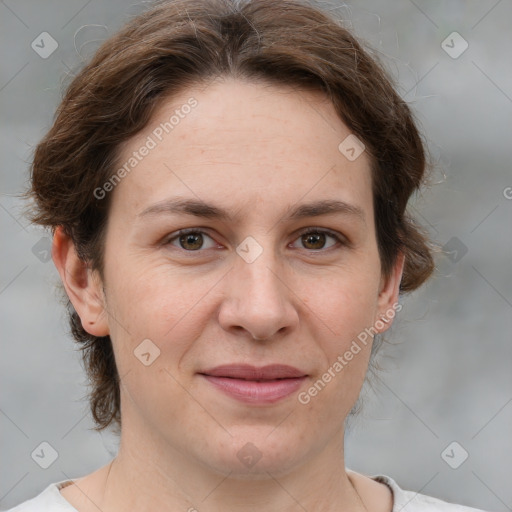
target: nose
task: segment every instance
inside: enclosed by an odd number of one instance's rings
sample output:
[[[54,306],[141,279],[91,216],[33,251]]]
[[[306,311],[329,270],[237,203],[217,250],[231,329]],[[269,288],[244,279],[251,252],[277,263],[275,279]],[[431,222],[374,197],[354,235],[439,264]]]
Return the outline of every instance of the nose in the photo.
[[[249,333],[252,338],[258,340],[274,339],[278,334],[282,335],[293,330],[300,323],[294,301],[298,300],[289,284],[285,282],[284,272],[280,269],[272,254],[270,249],[266,249],[256,260],[250,263],[237,256],[234,266],[225,278],[225,297],[221,305],[218,320],[224,330],[239,335],[243,332]]]

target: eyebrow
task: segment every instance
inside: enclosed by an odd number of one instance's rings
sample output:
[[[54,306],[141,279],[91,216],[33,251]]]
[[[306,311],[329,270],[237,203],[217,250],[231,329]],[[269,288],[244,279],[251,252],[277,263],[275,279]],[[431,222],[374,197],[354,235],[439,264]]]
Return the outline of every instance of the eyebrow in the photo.
[[[150,206],[141,212],[138,217],[143,217],[164,214],[170,215],[177,214],[184,214],[207,219],[215,219],[226,222],[235,222],[235,216],[219,206],[196,199],[173,198],[162,201]],[[279,222],[283,222],[318,216],[340,214],[352,216],[356,217],[365,222],[365,214],[362,208],[345,202],[340,200],[319,200],[294,207],[290,207],[287,214]]]

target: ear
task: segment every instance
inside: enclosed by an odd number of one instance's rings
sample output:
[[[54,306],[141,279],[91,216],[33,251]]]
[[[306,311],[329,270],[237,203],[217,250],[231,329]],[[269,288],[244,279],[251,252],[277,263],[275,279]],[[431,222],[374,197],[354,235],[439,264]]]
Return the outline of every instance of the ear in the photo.
[[[401,252],[399,252],[391,272],[388,277],[382,277],[380,285],[378,300],[377,315],[375,319],[374,326],[377,332],[381,333],[386,331],[390,327],[397,312],[403,308],[399,303],[399,290],[405,262],[405,255]]]
[[[81,320],[83,328],[90,334],[101,337],[109,334],[102,283],[98,273],[91,270],[88,264],[79,258],[73,242],[69,236],[65,234],[63,229],[59,225],[54,234],[52,248],[52,258],[59,273],[67,294]]]

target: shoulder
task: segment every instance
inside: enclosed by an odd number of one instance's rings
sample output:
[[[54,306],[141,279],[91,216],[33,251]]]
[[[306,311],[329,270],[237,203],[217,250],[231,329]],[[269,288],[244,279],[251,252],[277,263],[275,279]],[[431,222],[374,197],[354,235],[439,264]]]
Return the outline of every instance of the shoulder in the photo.
[[[38,495],[6,511],[7,512],[78,512],[69,502],[68,503],[60,493],[60,489],[70,483],[72,483],[72,480],[63,480],[65,481],[56,482],[49,485]]]
[[[391,490],[393,494],[393,498],[394,502],[392,512],[485,512],[480,509],[472,508],[467,506],[446,502],[439,499],[414,492],[401,489],[393,479],[384,475],[378,475],[370,477],[374,480],[387,485]]]

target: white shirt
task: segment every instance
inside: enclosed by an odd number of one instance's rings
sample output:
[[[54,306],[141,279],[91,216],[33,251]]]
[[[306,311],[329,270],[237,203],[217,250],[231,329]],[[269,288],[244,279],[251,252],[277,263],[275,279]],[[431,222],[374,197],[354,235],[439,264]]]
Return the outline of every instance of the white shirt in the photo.
[[[393,496],[393,507],[392,512],[485,512],[483,510],[447,502],[411,491],[406,491],[401,489],[394,480],[387,476],[381,475],[369,477],[379,482],[385,484],[391,489]],[[72,483],[74,480],[66,480],[53,483],[44,489],[39,495],[20,504],[5,512],[78,512],[60,493],[60,489]]]

